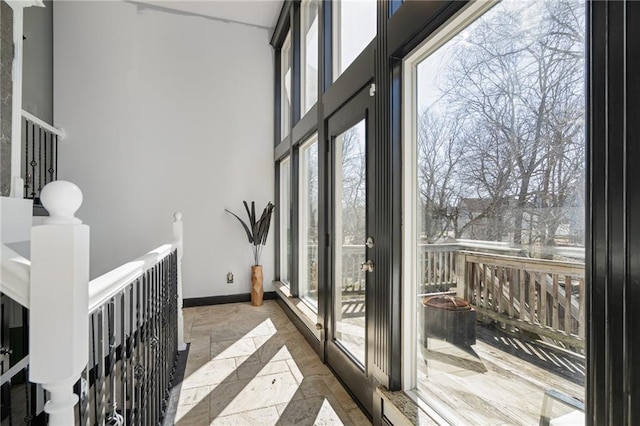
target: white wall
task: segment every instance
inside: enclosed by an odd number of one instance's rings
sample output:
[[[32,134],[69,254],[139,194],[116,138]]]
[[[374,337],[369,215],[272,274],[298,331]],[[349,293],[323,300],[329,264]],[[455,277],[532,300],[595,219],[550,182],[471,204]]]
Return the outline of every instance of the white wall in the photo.
[[[250,292],[251,251],[243,230],[235,218],[224,212],[225,207],[243,214],[242,200],[255,200],[260,210],[273,198],[273,59],[268,30],[137,7],[132,3],[106,2],[55,1],[54,13],[54,123],[65,130],[68,136],[60,148],[59,178],[76,182],[84,192],[85,200],[78,216],[91,227],[91,261],[93,278],[171,239],[172,212],[183,211],[185,224],[184,295],[188,298]],[[274,224],[261,262],[265,268],[265,291],[272,291],[274,244]],[[235,284],[226,284],[226,272],[234,272]]]

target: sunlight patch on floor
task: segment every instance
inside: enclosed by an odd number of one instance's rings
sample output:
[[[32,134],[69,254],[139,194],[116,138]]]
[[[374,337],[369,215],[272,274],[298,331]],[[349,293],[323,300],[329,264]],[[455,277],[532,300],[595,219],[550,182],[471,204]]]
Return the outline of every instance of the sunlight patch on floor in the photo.
[[[232,401],[222,412],[221,416],[260,409],[260,408],[282,404],[289,403],[296,392],[298,388],[299,384],[294,376],[289,370],[286,360],[292,358],[286,346],[282,347],[262,369]]]

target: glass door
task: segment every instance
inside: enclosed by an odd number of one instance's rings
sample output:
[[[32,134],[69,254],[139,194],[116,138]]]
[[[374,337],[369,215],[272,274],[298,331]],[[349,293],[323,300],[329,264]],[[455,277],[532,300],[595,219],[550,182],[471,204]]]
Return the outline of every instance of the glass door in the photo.
[[[328,120],[329,148],[331,159],[331,224],[330,228],[331,268],[330,272],[331,286],[329,329],[327,347],[327,360],[362,405],[371,412],[372,396],[372,386],[367,374],[368,358],[367,330],[369,297],[373,274],[373,264],[368,260],[367,233],[368,211],[367,207],[368,181],[367,153],[372,134],[372,98],[367,89],[358,95]]]

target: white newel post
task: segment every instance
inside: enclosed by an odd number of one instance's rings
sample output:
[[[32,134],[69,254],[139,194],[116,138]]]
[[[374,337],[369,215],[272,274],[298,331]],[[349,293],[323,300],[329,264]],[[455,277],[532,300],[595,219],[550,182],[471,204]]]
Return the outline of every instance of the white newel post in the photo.
[[[177,262],[178,276],[177,289],[178,295],[177,308],[178,346],[178,350],[182,351],[186,349],[186,344],[184,341],[184,329],[183,306],[182,279],[182,268],[183,246],[183,228],[182,213],[177,211],[174,215],[173,232],[173,240],[177,247]]]
[[[49,415],[49,425],[72,425],[74,421],[74,407],[79,398],[73,392],[73,386],[88,362],[88,294],[89,272],[89,227],[76,218],[75,214],[82,202],[82,192],[75,184],[64,181],[55,181],[45,186],[41,192],[41,201],[50,214],[42,226],[32,227],[31,258],[30,316],[30,367],[29,378],[31,382],[39,383],[50,393],[44,409]]]

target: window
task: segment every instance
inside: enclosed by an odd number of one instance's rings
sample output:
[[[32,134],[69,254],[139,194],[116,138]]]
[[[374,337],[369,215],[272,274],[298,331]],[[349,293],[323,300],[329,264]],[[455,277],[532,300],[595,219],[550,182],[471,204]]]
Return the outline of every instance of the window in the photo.
[[[585,302],[585,94],[584,65],[585,4],[579,1],[506,0],[493,5],[475,4],[467,8],[405,61],[405,96],[407,100],[405,155],[405,269],[407,300],[404,310],[410,327],[405,330],[408,354],[405,384],[454,424],[537,424],[549,395],[564,395],[578,401],[572,407],[557,403],[547,415],[550,420],[569,414],[585,420],[577,407],[584,400],[586,307]]]
[[[292,77],[291,56],[291,36],[289,32],[281,49],[281,76],[280,80],[281,84],[281,138],[282,140],[288,136],[290,131],[291,115],[291,81]]]
[[[302,64],[301,71],[301,95],[302,115],[309,111],[317,101],[318,89],[318,0],[307,0],[302,2],[301,7],[301,51]]]
[[[318,146],[317,135],[314,135],[300,147],[300,184],[299,188],[300,246],[299,262],[300,266],[300,296],[317,309],[318,297]]]
[[[280,231],[280,281],[286,284],[290,283],[292,264],[291,231],[291,178],[290,157],[286,157],[280,164]]]
[[[366,177],[366,120],[361,121],[334,138],[333,197],[333,211],[334,221],[332,233],[334,255],[333,260],[333,270],[335,287],[333,291],[335,335],[340,344],[364,367],[366,359],[366,273],[360,267],[366,260],[366,249],[364,243],[367,239],[366,228],[366,198],[367,194]]]
[[[376,35],[377,27],[376,19],[377,13],[377,2],[374,0],[340,0],[333,3],[334,10],[333,15],[333,80],[335,81],[347,68],[373,39]]]

